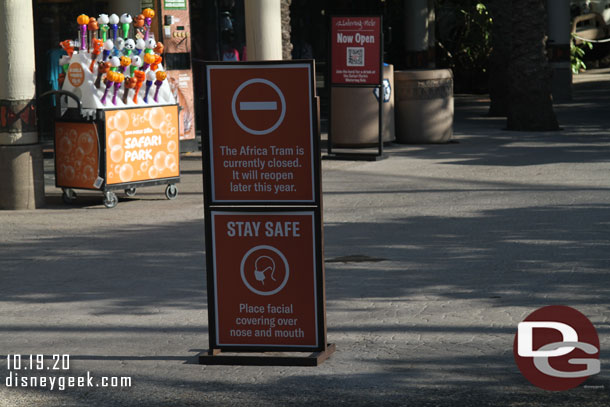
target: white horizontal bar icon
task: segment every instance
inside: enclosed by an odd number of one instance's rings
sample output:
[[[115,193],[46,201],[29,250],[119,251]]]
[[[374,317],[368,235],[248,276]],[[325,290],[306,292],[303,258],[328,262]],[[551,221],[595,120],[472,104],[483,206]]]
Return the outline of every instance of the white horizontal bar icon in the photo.
[[[257,110],[277,110],[277,102],[240,102],[240,110],[250,111]]]

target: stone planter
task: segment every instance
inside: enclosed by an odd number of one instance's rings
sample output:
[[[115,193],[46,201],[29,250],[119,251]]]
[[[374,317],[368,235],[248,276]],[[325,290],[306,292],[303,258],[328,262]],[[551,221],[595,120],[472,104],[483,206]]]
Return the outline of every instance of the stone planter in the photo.
[[[454,112],[453,89],[453,77],[450,69],[427,69],[425,70],[412,70],[396,71],[394,75],[396,91],[395,96],[396,107],[395,111],[396,117],[396,142],[401,143],[447,143],[453,135],[453,118]]]

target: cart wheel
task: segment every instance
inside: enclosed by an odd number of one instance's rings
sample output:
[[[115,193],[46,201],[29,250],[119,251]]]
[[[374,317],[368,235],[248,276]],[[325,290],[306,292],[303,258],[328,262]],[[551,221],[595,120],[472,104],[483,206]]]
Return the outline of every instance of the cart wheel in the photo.
[[[165,195],[167,199],[172,200],[176,198],[178,194],[178,190],[175,184],[168,184],[168,185],[165,191]]]
[[[104,193],[104,202],[103,200],[104,205],[108,208],[114,208],[118,203],[118,199],[115,193],[110,191]]]
[[[64,190],[63,188],[62,198],[63,202],[69,205],[73,203],[73,202],[76,198],[76,193],[70,188],[65,188]]]
[[[128,197],[132,197],[136,195],[136,188],[134,187],[130,188],[128,188],[124,190],[126,196]]]

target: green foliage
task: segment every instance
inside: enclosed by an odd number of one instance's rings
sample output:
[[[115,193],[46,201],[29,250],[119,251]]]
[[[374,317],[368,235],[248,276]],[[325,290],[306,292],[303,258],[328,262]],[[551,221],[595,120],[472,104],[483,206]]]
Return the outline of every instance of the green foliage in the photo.
[[[487,91],[488,83],[488,64],[492,49],[491,30],[493,22],[489,11],[486,2],[467,0],[437,0],[436,8],[437,58],[438,67],[453,69],[455,88],[457,92],[466,92],[483,93]]]
[[[438,35],[438,45],[444,52],[441,56],[441,63],[455,70],[462,71],[487,72],[488,59],[491,53],[491,27],[493,22],[485,2],[465,0],[439,0],[437,7],[439,24]]]
[[[587,69],[586,65],[583,60],[585,53],[585,48],[588,48],[590,51],[593,47],[593,44],[588,41],[582,41],[580,45],[575,44],[575,38],[573,33],[570,44],[570,54],[571,66],[573,74],[578,74],[585,71]]]

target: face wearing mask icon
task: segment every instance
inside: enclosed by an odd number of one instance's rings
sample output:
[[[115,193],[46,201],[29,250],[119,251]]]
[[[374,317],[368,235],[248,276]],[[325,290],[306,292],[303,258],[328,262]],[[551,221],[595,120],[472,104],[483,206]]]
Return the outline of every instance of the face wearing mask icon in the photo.
[[[250,248],[244,255],[241,261],[239,273],[242,281],[249,291],[258,295],[265,296],[270,296],[282,291],[288,282],[290,274],[290,268],[285,255],[275,247],[267,245],[261,245]]]
[[[256,280],[260,282],[264,285],[264,282],[266,278],[266,274],[265,273],[269,272],[268,274],[272,281],[276,281],[274,276],[275,270],[275,263],[271,257],[267,256],[261,256],[256,259],[255,264],[255,268],[254,273]]]

